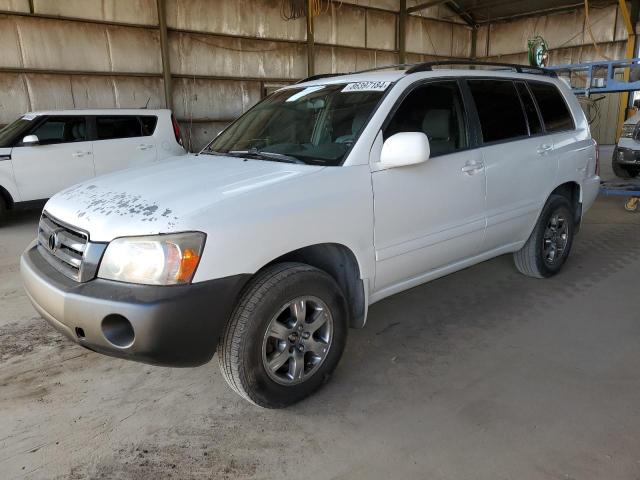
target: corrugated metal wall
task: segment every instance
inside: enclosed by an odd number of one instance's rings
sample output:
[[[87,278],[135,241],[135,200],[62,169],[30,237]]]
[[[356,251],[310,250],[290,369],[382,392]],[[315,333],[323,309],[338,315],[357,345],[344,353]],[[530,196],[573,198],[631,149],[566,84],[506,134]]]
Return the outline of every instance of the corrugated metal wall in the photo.
[[[618,59],[624,58],[627,34],[618,6],[611,5],[604,8],[590,7],[589,11],[590,23],[597,47],[593,43],[585,28],[584,8],[580,8],[569,13],[559,13],[481,26],[478,31],[477,44],[477,56],[484,59],[514,63],[528,64],[527,49],[527,40],[539,34],[550,44],[550,65],[587,62],[605,58]],[[617,142],[616,132],[619,104],[619,94],[608,94],[598,104],[600,114],[592,126],[593,135],[599,143],[608,144]]]
[[[8,123],[26,110],[98,107],[141,107],[149,101],[150,108],[165,106],[156,0],[0,0],[0,93],[0,124]],[[197,149],[227,124],[261,98],[266,87],[291,83],[307,74],[306,19],[285,22],[280,16],[280,0],[167,0],[166,9],[174,111],[181,121],[193,149]],[[316,72],[341,72],[397,63],[397,20],[398,0],[354,0],[333,3],[327,13],[315,19]],[[416,62],[438,56],[467,58],[471,53],[471,30],[441,5],[424,11],[418,16],[411,16],[407,24],[407,61]],[[419,0],[410,0],[409,7]]]
[[[165,106],[156,0],[0,0],[0,124],[7,123],[27,110],[58,108],[112,107]],[[173,109],[185,128],[185,134],[193,149],[198,148],[231,121],[261,98],[266,88],[291,83],[307,74],[306,20],[283,21],[278,0],[166,0],[169,52],[172,73]],[[477,31],[476,57],[527,64],[527,40],[539,33],[550,43],[552,64],[598,59],[601,54],[614,58],[623,58],[626,32],[617,7],[613,6],[590,9],[593,32],[600,46],[598,51],[584,32],[584,11],[580,9],[570,13],[554,14],[481,26]],[[351,0],[333,3],[329,11],[316,19],[316,72],[345,72],[398,62],[397,28],[399,0]],[[414,62],[443,57],[471,57],[472,30],[447,8],[440,4],[410,16],[407,23],[407,62]],[[409,8],[423,0],[408,0]],[[615,105],[616,95],[607,98]],[[610,113],[612,105],[603,109]]]

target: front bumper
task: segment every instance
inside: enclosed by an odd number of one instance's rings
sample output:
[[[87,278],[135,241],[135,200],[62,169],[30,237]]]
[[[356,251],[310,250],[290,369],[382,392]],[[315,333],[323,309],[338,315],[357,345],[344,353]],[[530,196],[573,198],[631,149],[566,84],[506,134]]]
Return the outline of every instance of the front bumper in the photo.
[[[621,165],[628,166],[636,166],[640,169],[640,150],[616,146],[613,153],[613,161]]]
[[[39,314],[62,333],[81,346],[108,355],[158,365],[181,367],[201,365],[209,361],[215,352],[218,341],[235,305],[239,293],[250,275],[240,275],[188,285],[176,286],[156,286],[136,285],[100,279],[79,283],[64,276],[48,264],[32,244],[21,257],[21,272],[26,292]],[[132,336],[122,341],[123,336],[114,335],[113,325],[122,323],[122,317],[128,321],[132,330]]]

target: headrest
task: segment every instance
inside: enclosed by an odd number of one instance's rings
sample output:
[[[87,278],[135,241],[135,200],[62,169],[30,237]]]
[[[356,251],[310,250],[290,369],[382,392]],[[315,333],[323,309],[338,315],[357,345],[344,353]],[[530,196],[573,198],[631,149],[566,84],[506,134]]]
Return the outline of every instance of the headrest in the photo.
[[[424,133],[426,133],[429,139],[442,140],[446,140],[450,139],[451,133],[450,123],[451,111],[444,109],[434,109],[426,111],[427,112],[422,123],[422,129]]]

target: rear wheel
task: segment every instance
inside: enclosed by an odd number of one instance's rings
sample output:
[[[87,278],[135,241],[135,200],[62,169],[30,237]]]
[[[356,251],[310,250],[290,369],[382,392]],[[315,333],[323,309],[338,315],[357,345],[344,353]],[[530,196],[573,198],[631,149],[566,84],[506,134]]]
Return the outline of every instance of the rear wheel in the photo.
[[[552,276],[558,273],[564,264],[570,252],[575,231],[574,212],[568,199],[560,195],[552,195],[548,200],[531,235],[521,250],[513,254],[516,268],[525,275],[537,278],[544,278]]]
[[[218,350],[220,367],[227,382],[237,393],[254,404],[268,408],[281,408],[302,400],[320,387],[328,378],[338,363],[345,345],[348,328],[346,302],[338,285],[327,273],[310,266],[297,263],[285,263],[269,267],[255,277],[245,290],[220,342]]]

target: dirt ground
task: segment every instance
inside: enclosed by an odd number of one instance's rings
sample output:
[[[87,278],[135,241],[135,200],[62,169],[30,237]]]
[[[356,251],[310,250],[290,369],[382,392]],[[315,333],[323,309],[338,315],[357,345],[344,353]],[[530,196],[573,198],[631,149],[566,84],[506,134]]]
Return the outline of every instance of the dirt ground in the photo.
[[[637,287],[640,276],[640,215],[624,212],[621,199],[601,198],[589,213],[563,274],[548,280],[533,280],[517,274],[510,256],[504,256],[403,293],[372,306],[365,330],[351,330],[345,355],[329,385],[308,400],[287,410],[269,411],[251,406],[229,391],[215,361],[193,370],[153,367],[102,356],[68,342],[36,315],[21,288],[17,257],[35,234],[38,211],[16,212],[0,231],[0,473],[1,478],[236,479],[512,479],[640,479],[640,304]],[[603,163],[609,162],[610,150],[603,151]]]

